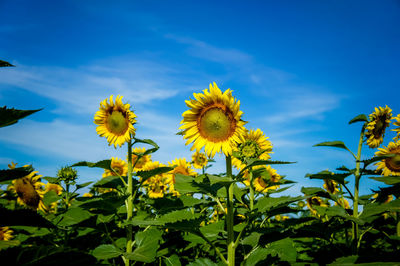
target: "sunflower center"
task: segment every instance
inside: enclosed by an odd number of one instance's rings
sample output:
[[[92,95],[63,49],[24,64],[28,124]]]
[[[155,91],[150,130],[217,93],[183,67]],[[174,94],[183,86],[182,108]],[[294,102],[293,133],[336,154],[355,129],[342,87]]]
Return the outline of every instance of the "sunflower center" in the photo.
[[[200,165],[202,165],[206,163],[207,159],[205,156],[206,155],[200,154],[199,155],[196,159],[196,163]]]
[[[255,142],[251,141],[246,141],[245,143],[241,145],[240,150],[241,148],[241,155],[244,157],[250,158],[254,158],[258,157],[259,153],[259,148],[257,144]]]
[[[386,127],[386,123],[382,121],[386,121],[386,116],[382,116],[384,117],[379,117],[381,118],[377,120],[375,127],[373,131],[375,138],[380,138],[384,134]]]
[[[263,178],[261,177],[257,178],[256,179],[256,183],[257,181],[258,185],[264,188],[268,186],[267,185]]]
[[[117,135],[123,135],[126,131],[128,128],[128,124],[127,119],[123,114],[122,112],[118,111],[114,111],[108,116],[107,121],[107,123],[108,129],[112,132]]]
[[[18,196],[24,203],[30,207],[35,208],[37,208],[39,204],[40,200],[40,196],[39,195],[30,181],[25,178],[21,178],[16,181],[15,186],[16,191]]]
[[[398,153],[393,157],[387,158],[386,161],[386,165],[391,171],[396,172],[400,172],[400,153]]]
[[[218,105],[214,105],[210,107],[203,110],[199,117],[197,122],[200,134],[205,138],[211,141],[216,142],[225,140],[229,138],[233,134],[236,125],[235,120],[231,112],[225,111],[223,107]]]

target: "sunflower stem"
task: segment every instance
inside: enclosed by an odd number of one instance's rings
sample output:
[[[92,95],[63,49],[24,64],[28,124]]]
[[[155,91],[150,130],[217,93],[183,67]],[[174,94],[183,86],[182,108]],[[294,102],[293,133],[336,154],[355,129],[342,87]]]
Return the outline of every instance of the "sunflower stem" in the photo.
[[[253,175],[251,166],[249,170],[250,186],[250,210],[252,211],[254,207],[254,194],[253,179]]]
[[[234,231],[233,229],[234,225],[233,214],[234,216],[233,209],[233,189],[234,183],[231,183],[227,189],[227,194],[228,198],[227,203],[227,210],[226,219],[228,236],[227,240],[228,260],[227,258],[228,264],[228,265],[233,266],[235,265],[235,254]],[[227,176],[228,178],[232,178],[232,167],[231,158],[230,156],[226,156],[226,170]]]
[[[127,222],[129,223],[132,217],[133,211],[133,190],[132,169],[132,142],[131,139],[128,143],[128,177],[127,175],[128,183],[127,192],[128,196],[127,205]],[[133,231],[133,227],[130,223],[127,226],[127,236],[126,251],[128,255],[132,252]],[[127,258],[125,258],[125,265],[128,266],[130,265],[130,260]]]
[[[361,176],[360,171],[360,167],[361,153],[362,147],[365,131],[365,124],[364,124],[361,131],[360,136],[358,147],[356,162],[355,181],[354,195],[353,202],[353,216],[354,218],[358,218],[358,208],[359,188],[359,184]],[[358,250],[358,243],[359,239],[358,232],[358,224],[354,222],[353,223],[352,227],[353,231],[352,239],[353,243],[353,254],[357,254]]]

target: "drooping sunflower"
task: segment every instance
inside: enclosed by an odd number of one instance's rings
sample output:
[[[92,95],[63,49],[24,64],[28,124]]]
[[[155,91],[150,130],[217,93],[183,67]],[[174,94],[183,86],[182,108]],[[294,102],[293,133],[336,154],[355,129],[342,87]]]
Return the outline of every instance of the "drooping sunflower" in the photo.
[[[393,139],[395,140],[399,140],[400,138],[400,114],[398,114],[397,117],[394,118],[395,122],[393,122],[393,125],[397,126],[397,128],[391,130],[394,131],[397,133],[397,134],[395,138]]]
[[[207,165],[208,161],[207,156],[199,151],[195,151],[195,152],[192,156],[193,166],[197,169],[201,169]]]
[[[143,147],[140,148],[138,147],[132,149],[132,165],[134,166],[133,169],[134,171],[138,171],[142,170],[143,166],[147,163],[151,161],[151,155],[149,154],[141,156],[139,160],[138,158],[140,157],[136,154],[142,154],[147,150]]]
[[[336,181],[329,179],[324,179],[324,183],[323,186],[325,190],[332,194],[334,194],[338,192],[339,191],[338,184]]]
[[[7,227],[0,227],[0,241],[8,241],[13,238],[13,234],[12,236],[13,231]]]
[[[370,148],[375,148],[382,144],[386,128],[389,126],[392,115],[392,111],[387,105],[384,109],[383,107],[375,108],[374,112],[369,115],[369,121],[366,127],[366,133],[365,133],[367,144]]]
[[[377,170],[383,169],[382,170],[382,175],[387,176],[393,175],[394,176],[400,176],[400,140],[397,140],[397,142],[390,142],[387,147],[379,148],[379,149],[375,154],[375,156],[380,156],[385,155],[392,154],[395,156],[386,158],[374,164],[377,165]]]
[[[165,174],[158,174],[147,179],[143,182],[143,184],[146,189],[147,193],[150,198],[161,198],[170,190],[168,180],[168,175],[164,173]],[[148,163],[144,166],[142,170],[144,171],[148,171],[161,167],[165,166],[166,165],[160,163],[157,161],[153,161]]]
[[[263,193],[265,193],[269,191],[270,190],[274,190],[280,187],[279,185],[273,184],[278,182],[281,178],[281,176],[279,175],[275,169],[271,168],[271,166],[269,165],[259,165],[261,166],[257,166],[253,167],[253,185],[256,191]],[[248,170],[244,170],[244,179],[243,183],[247,186],[250,186],[250,174]]]
[[[214,157],[215,154],[221,152],[227,156],[231,155],[236,142],[240,142],[240,137],[245,131],[244,125],[246,122],[242,121],[241,117],[243,113],[240,109],[240,101],[233,98],[231,89],[227,89],[223,94],[214,81],[207,89],[203,90],[203,93],[193,93],[194,99],[185,101],[186,105],[191,109],[182,113],[183,119],[179,129],[183,130],[183,137],[187,140],[186,145],[193,143],[191,150],[200,150],[204,146],[205,153],[210,157]]]
[[[240,141],[235,149],[237,152],[238,150],[239,159],[232,157],[232,163],[236,168],[240,170],[244,168],[247,165],[243,162],[245,158],[257,158],[261,160],[266,160],[270,159],[270,153],[272,153],[272,144],[260,129],[255,130],[247,130],[241,137]]]
[[[37,175],[38,171],[34,171],[24,177],[12,180],[12,185],[8,185],[8,190],[12,191],[12,192],[17,194],[17,200],[18,204],[22,205],[35,210],[39,210],[46,211],[46,207],[43,201],[43,197],[45,193],[43,189],[44,183],[40,182],[41,175]],[[15,169],[16,164],[12,163],[11,165],[8,165],[10,169]]]
[[[122,101],[123,96],[118,95],[115,100],[115,103],[113,100],[113,95],[111,95],[109,99],[106,99],[100,103],[100,109],[96,113],[94,117],[94,122],[97,126],[96,130],[98,134],[102,137],[106,137],[109,145],[113,144],[116,149],[116,145],[122,146],[125,142],[129,142],[131,140],[131,136],[134,136],[136,131],[133,125],[136,121],[136,116],[130,109],[130,104],[124,104]]]
[[[111,160],[111,165],[110,165],[112,170],[106,169],[105,170],[102,177],[104,178],[110,176],[126,176],[128,171],[128,167],[126,161],[123,160],[118,158],[119,157],[112,157]]]
[[[306,203],[307,201],[307,206],[312,214],[318,217],[317,212],[314,207],[314,206],[327,207],[328,207],[328,203],[327,205],[321,198],[317,196],[312,196],[314,197],[307,198]]]
[[[185,158],[181,158],[177,159],[177,158],[171,162],[167,163],[170,167],[174,167],[174,169],[169,172],[168,171],[168,176],[167,183],[169,183],[170,190],[174,195],[179,196],[179,193],[174,189],[175,179],[176,174],[180,174],[188,176],[194,176],[197,174],[196,173],[189,162],[187,162]]]

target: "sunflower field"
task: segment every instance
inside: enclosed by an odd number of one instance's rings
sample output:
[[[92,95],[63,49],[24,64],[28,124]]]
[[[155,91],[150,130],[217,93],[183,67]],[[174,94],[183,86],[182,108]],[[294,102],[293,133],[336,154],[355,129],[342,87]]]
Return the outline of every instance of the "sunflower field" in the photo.
[[[329,141],[314,145],[325,148],[340,149],[354,158],[354,165],[338,166],[335,171],[324,170],[304,177],[311,179],[321,179],[322,187],[302,187],[300,195],[280,195],[294,182],[276,172],[275,165],[295,163],[272,157],[273,144],[261,129],[247,129],[239,101],[230,89],[223,91],[214,83],[185,101],[188,109],[183,114],[178,133],[194,153],[191,158],[175,158],[168,162],[153,161],[152,156],[159,148],[156,142],[136,134],[136,122],[140,121],[129,104],[123,101],[123,96],[111,96],[101,102],[98,111],[93,114],[98,136],[105,138],[111,148],[126,150],[126,158],[109,158],[96,162],[82,161],[62,168],[52,177],[40,175],[40,169],[10,161],[9,169],[0,169],[0,265],[6,265],[264,265],[400,265],[400,115],[395,116],[388,106],[378,107],[369,115],[358,115],[348,122],[359,126],[360,133],[357,151],[352,151],[341,141]],[[10,126],[40,110],[19,110],[5,106],[0,108],[0,127]],[[95,182],[80,183],[77,172],[84,167],[104,169],[104,174]],[[359,195],[360,178],[369,178],[383,183],[381,188],[366,195]],[[212,163],[216,154],[224,154],[227,170],[223,173],[213,173]],[[382,144],[387,130],[395,130],[396,136],[385,148]],[[363,150],[367,146],[377,150],[372,158],[364,159]],[[0,61],[2,67],[12,66],[4,61]]]

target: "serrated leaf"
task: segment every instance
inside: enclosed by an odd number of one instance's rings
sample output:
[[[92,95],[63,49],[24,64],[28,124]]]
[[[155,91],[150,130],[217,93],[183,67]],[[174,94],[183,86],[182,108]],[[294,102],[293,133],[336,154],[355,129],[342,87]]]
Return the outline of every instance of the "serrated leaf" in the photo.
[[[178,255],[175,254],[169,257],[165,257],[164,259],[164,263],[167,265],[165,266],[181,266],[181,263],[179,259]]]
[[[217,239],[218,235],[219,234],[224,232],[224,224],[225,224],[224,220],[220,220],[222,221],[215,222],[199,228],[200,232],[209,240],[212,241]]]
[[[90,182],[86,182],[81,184],[77,184],[76,187],[76,189],[80,189],[85,187],[93,183],[91,180]]]
[[[12,226],[17,225],[30,226],[50,228],[54,228],[55,226],[36,212],[29,209],[15,210],[11,210],[4,208],[0,206],[0,226]]]
[[[303,199],[304,198],[300,196],[294,197],[287,196],[283,196],[278,198],[268,197],[264,197],[258,200],[254,207],[256,210],[257,208],[259,212],[265,213],[263,212],[268,212],[276,208],[287,206],[292,203]]]
[[[292,164],[297,162],[278,161],[266,160],[252,159],[248,159],[250,160],[247,160],[248,165],[244,168],[242,169],[238,175],[238,176],[242,176],[244,171],[252,167],[260,165],[264,165],[281,164]]]
[[[187,220],[191,220],[196,218],[199,217],[199,214],[194,214],[190,211],[185,209],[186,210],[178,210],[170,212],[155,219],[142,219],[145,218],[141,216],[137,216],[132,219],[131,224],[140,226],[149,225],[164,225],[182,221]]]
[[[18,246],[22,243],[20,241],[16,240],[7,240],[9,241],[0,240],[0,251],[4,249],[6,249],[10,247]]]
[[[270,253],[268,249],[259,247],[254,248],[256,249],[251,250],[249,254],[246,255],[244,266],[252,266],[258,264],[256,263],[261,263],[262,265],[262,261],[264,261]]]
[[[104,169],[111,170],[111,160],[103,160],[95,163],[84,161],[79,162],[72,165],[71,167],[86,166],[86,167],[95,168],[100,168]]]
[[[340,206],[333,206],[327,207],[313,206],[313,208],[317,211],[319,215],[323,216],[325,215],[329,217],[340,217],[345,219],[346,220],[355,222],[358,224],[363,225],[364,223],[365,222],[360,219],[355,218],[352,216],[350,216],[344,208]]]
[[[280,259],[280,260],[285,261],[291,262],[291,261],[295,262],[296,261],[297,253],[296,249],[294,246],[293,240],[289,238],[284,238],[286,239],[279,240],[271,243],[268,247],[269,252],[273,255],[277,255]]]
[[[252,247],[255,247],[257,245],[262,234],[258,232],[252,232],[250,235],[242,239],[241,242],[242,245],[248,245]]]
[[[326,198],[331,199],[331,198],[330,194],[323,189],[319,187],[302,187],[301,190],[302,193],[308,196],[317,196]]]
[[[381,161],[388,158],[396,156],[396,154],[384,154],[386,155],[378,156],[365,160],[362,160],[360,161],[364,163],[364,167],[366,167],[371,164],[378,161]]]
[[[103,244],[94,249],[92,255],[101,260],[104,259],[109,259],[117,257],[123,254],[124,253],[113,245],[107,244]]]
[[[4,107],[0,107],[0,128],[3,127],[12,125],[18,122],[18,120],[22,119],[32,114],[41,110],[43,109],[29,110],[20,110],[12,108],[10,109],[5,106]]]
[[[370,177],[368,178],[373,179],[377,181],[382,182],[388,185],[395,185],[400,183],[400,176],[382,176],[378,177]]]
[[[139,181],[143,182],[149,178],[154,176],[169,172],[170,171],[174,169],[170,167],[159,167],[148,171],[139,171],[135,174],[140,177],[141,177],[141,180]]]
[[[368,222],[371,222],[377,218],[376,216],[381,214],[385,212],[400,212],[400,199],[396,199],[396,200],[386,203],[378,203],[378,202],[365,205],[363,208],[363,210],[360,215],[359,218]]]
[[[175,176],[175,180],[174,189],[176,189],[179,193],[183,194],[188,193],[196,193],[203,192],[200,186],[196,183],[194,178],[193,177],[189,177],[181,174],[176,174]]]
[[[218,264],[214,263],[214,262],[207,258],[198,258],[193,262],[189,263],[188,266],[218,266]]]
[[[348,124],[351,124],[357,122],[368,122],[368,119],[366,115],[364,114],[360,114],[349,121]]]
[[[90,218],[92,215],[92,214],[85,210],[81,208],[77,207],[73,207],[69,209],[68,210],[68,211],[63,214],[62,213],[62,218],[60,222],[56,225],[63,226],[71,226],[79,223],[85,220]]]
[[[351,173],[335,173],[325,170],[315,174],[306,174],[306,177],[308,177],[311,179],[326,179],[333,180],[343,185],[345,184],[345,178],[351,175]]]
[[[211,185],[218,184],[222,185],[223,186],[228,186],[232,183],[235,182],[232,178],[224,176],[220,176],[214,175],[206,174],[209,180]]]
[[[49,190],[51,191],[49,191],[44,194],[43,201],[46,206],[48,206],[52,203],[58,201],[60,198],[55,191]]]
[[[97,182],[93,185],[93,187],[100,188],[113,188],[115,189],[119,187],[124,187],[124,183],[122,181],[120,177],[116,176],[109,176],[102,178]],[[138,184],[137,180],[135,179],[132,180],[134,185]],[[127,178],[126,177],[122,177],[125,182],[127,182]]]
[[[318,144],[313,145],[313,147],[325,146],[328,147],[334,147],[344,149],[350,152],[351,152],[342,141],[331,141],[327,142],[323,142]]]
[[[159,149],[159,147],[153,140],[149,139],[139,139],[135,138],[134,143],[143,143],[148,144],[152,146],[157,149]]]
[[[33,171],[33,168],[30,166],[26,167],[19,167],[12,169],[10,169],[0,170],[0,182],[2,182],[16,179],[27,176],[28,175]]]
[[[16,67],[10,63],[6,61],[0,60],[0,67]]]
[[[162,238],[162,232],[154,228],[141,232],[135,233],[135,241],[137,248],[131,253],[126,255],[127,258],[138,261],[149,263],[154,261],[159,247],[159,242]]]

